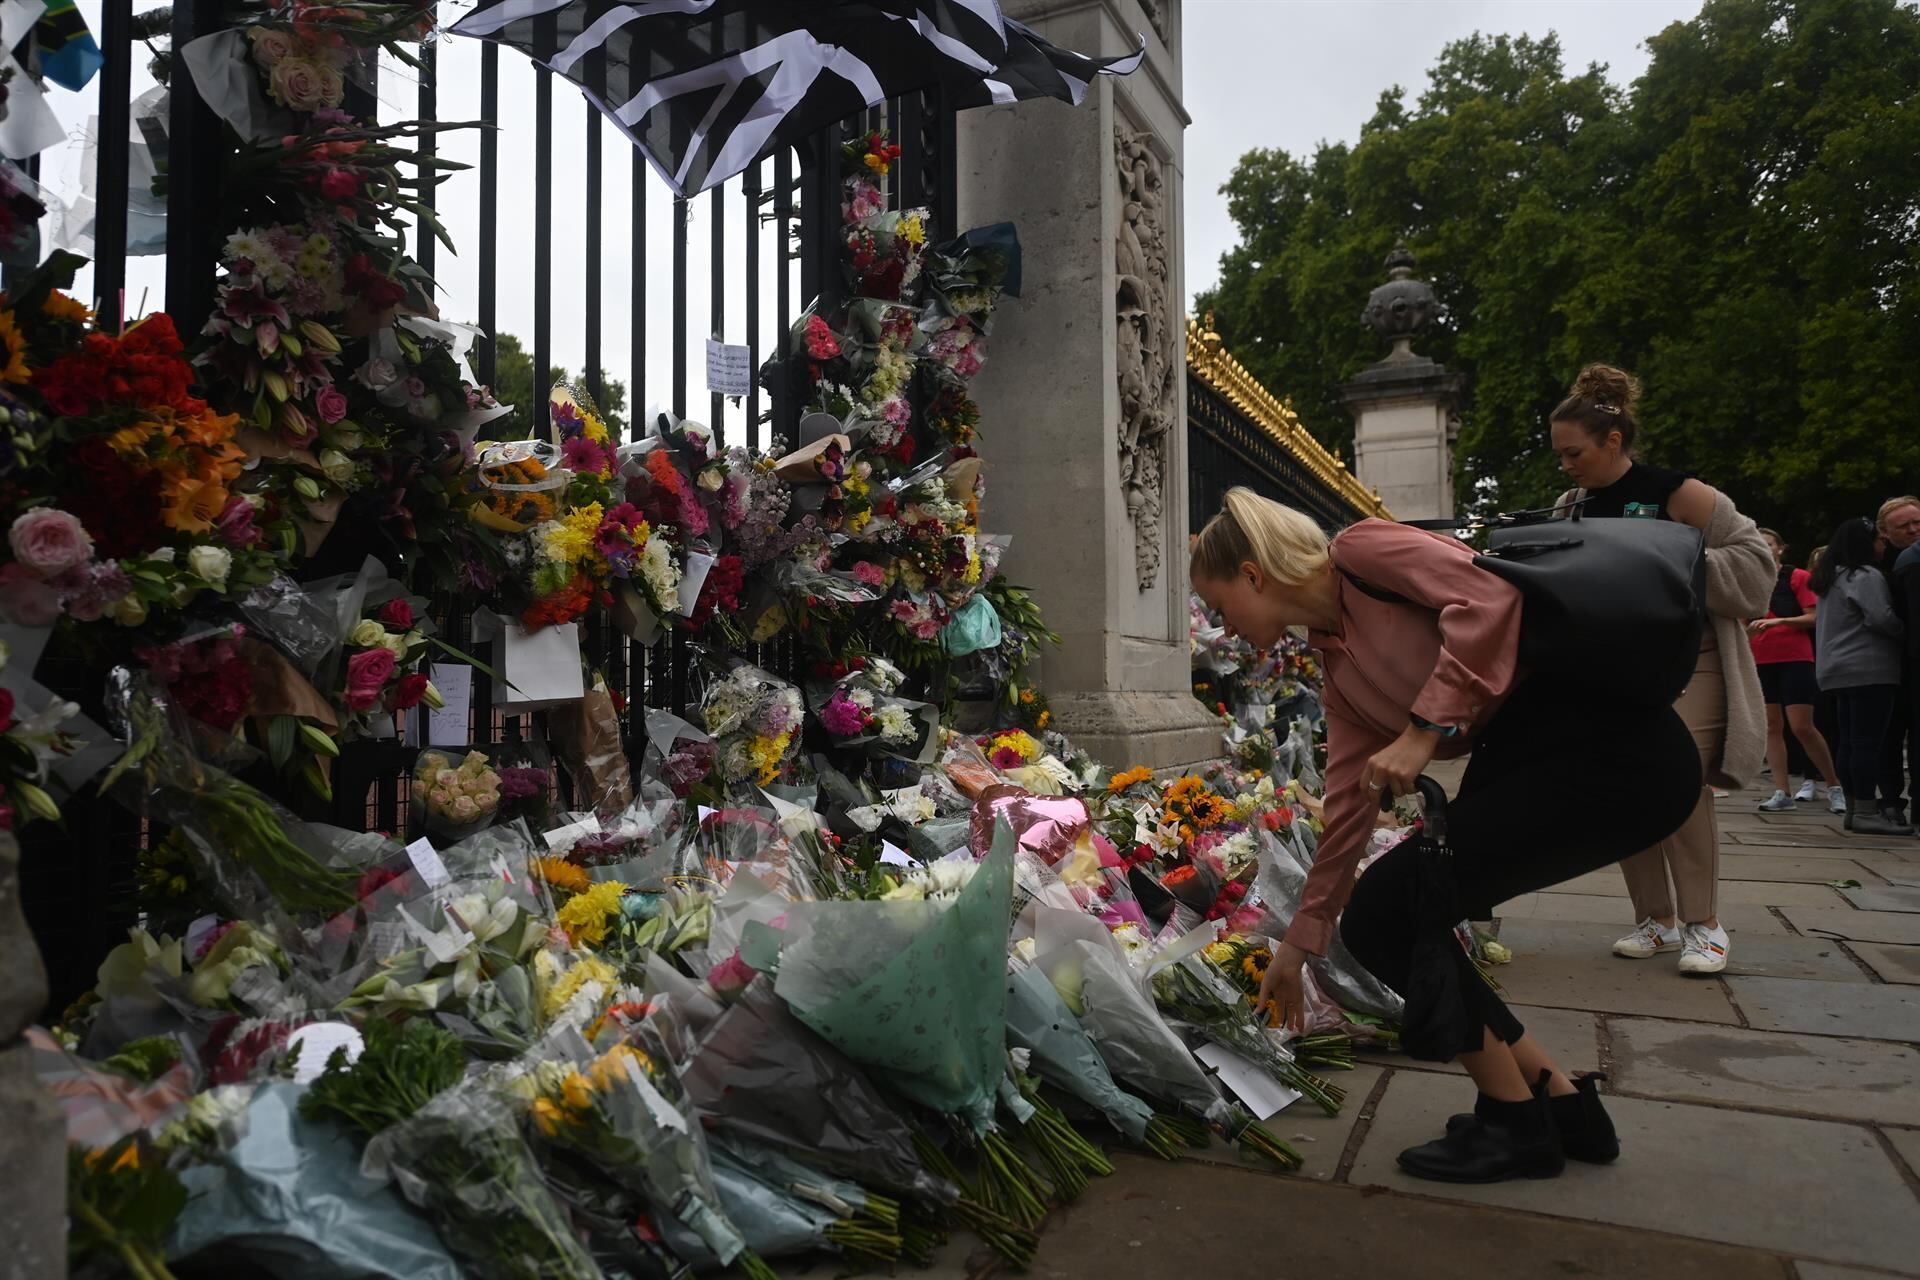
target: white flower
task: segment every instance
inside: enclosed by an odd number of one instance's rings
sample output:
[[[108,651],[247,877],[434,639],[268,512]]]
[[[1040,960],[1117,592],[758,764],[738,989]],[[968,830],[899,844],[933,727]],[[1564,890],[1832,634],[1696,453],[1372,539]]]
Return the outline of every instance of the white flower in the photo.
[[[904,706],[891,704],[881,708],[878,714],[879,733],[883,741],[890,743],[902,743],[910,741],[917,736],[917,722]]]
[[[224,589],[232,564],[232,553],[224,548],[203,544],[190,548],[187,558],[187,569],[215,589]]]
[[[670,546],[662,536],[656,534],[650,537],[639,558],[639,572],[657,602],[666,603],[672,601],[681,577],[680,567],[673,559]]]
[[[153,551],[147,558],[151,560],[166,563],[174,562],[176,555],[176,548],[169,546],[164,546]]]
[[[352,478],[357,468],[352,459],[335,449],[327,448],[321,450],[318,460],[322,472],[328,480],[336,485],[345,486]]]
[[[353,628],[348,637],[349,643],[357,647],[366,648],[382,647],[387,633],[386,627],[375,619],[362,619]]]

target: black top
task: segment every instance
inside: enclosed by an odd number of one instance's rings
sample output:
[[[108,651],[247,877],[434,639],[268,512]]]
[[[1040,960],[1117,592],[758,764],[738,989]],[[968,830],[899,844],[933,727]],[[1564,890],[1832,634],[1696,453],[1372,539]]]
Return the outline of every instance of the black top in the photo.
[[[1617,481],[1607,487],[1587,490],[1585,505],[1580,510],[1581,518],[1614,518],[1629,517],[1673,520],[1669,505],[1673,493],[1689,478],[1685,473],[1634,462]]]

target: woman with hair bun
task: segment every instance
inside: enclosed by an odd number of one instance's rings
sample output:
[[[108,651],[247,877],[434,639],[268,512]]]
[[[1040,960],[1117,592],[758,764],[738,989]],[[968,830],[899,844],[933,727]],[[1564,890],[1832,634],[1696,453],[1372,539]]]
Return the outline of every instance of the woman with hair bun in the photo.
[[[1621,863],[1639,925],[1613,945],[1614,954],[1636,960],[1679,949],[1681,974],[1709,976],[1726,968],[1729,940],[1717,917],[1719,846],[1713,783],[1737,790],[1763,766],[1767,739],[1765,701],[1744,623],[1764,613],[1777,575],[1772,553],[1754,521],[1740,514],[1727,495],[1684,473],[1643,463],[1633,456],[1639,429],[1635,410],[1641,389],[1636,379],[1614,367],[1595,364],[1582,369],[1565,399],[1550,414],[1551,441],[1561,467],[1577,487],[1562,496],[1558,505],[1579,518],[1634,518],[1673,520],[1702,530],[1706,541],[1708,627],[1704,631],[1694,677],[1675,707],[1695,740],[1704,777],[1693,812],[1678,831]],[[1630,805],[1635,788],[1622,788],[1614,802]]]
[[[1700,782],[1696,751],[1673,708],[1594,699],[1578,681],[1521,671],[1517,660],[1522,604],[1517,588],[1475,565],[1472,551],[1458,540],[1381,520],[1362,520],[1331,540],[1309,516],[1237,487],[1191,546],[1192,587],[1232,630],[1257,646],[1272,646],[1289,626],[1306,625],[1324,671],[1328,745],[1324,830],[1294,918],[1267,971],[1258,1000],[1297,1030],[1303,1023],[1302,968],[1308,955],[1324,955],[1335,931],[1366,968],[1409,1000],[1408,1026],[1421,1025],[1426,1056],[1457,1056],[1480,1091],[1472,1113],[1449,1120],[1444,1137],[1401,1152],[1399,1166],[1413,1177],[1459,1183],[1556,1176],[1569,1158],[1603,1164],[1618,1156],[1618,1140],[1591,1075],[1569,1077],[1475,972],[1445,922],[1434,923],[1430,903],[1456,898],[1465,915],[1481,920],[1499,903],[1604,867],[1676,829],[1693,808]],[[1417,841],[1391,849],[1355,878],[1383,794],[1408,794],[1431,759],[1460,757],[1472,757],[1447,815],[1448,859],[1432,858]],[[1458,1003],[1414,983],[1417,946],[1457,966]],[[1593,805],[1593,794],[1624,794],[1639,779],[1635,803]]]

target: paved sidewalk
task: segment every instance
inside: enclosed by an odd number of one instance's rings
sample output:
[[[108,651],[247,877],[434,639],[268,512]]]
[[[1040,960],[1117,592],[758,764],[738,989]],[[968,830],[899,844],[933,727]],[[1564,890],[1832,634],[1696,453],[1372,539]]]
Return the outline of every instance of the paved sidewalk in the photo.
[[[1872,841],[1847,836],[1821,801],[1792,814],[1759,815],[1751,790],[1720,802],[1723,839],[1722,921],[1733,937],[1727,973],[1707,980],[1680,977],[1676,953],[1641,962],[1613,958],[1609,944],[1633,923],[1620,874],[1612,869],[1504,905],[1500,935],[1516,958],[1496,974],[1523,1019],[1567,1065],[1608,1071],[1608,1106],[1622,1135],[1624,1157],[1610,1168],[1572,1165],[1560,1180],[1462,1188],[1415,1181],[1396,1171],[1397,1151],[1438,1135],[1443,1118],[1472,1102],[1465,1075],[1387,1054],[1339,1077],[1350,1093],[1345,1114],[1329,1119],[1298,1103],[1269,1124],[1308,1156],[1298,1175],[1259,1172],[1223,1148],[1177,1166],[1121,1155],[1118,1172],[1047,1223],[1033,1276],[1171,1276],[1198,1268],[1211,1275],[1487,1277],[1700,1275],[1826,1280],[1882,1275],[1920,1277],[1920,839]],[[992,1261],[956,1243],[932,1275],[976,1275]]]

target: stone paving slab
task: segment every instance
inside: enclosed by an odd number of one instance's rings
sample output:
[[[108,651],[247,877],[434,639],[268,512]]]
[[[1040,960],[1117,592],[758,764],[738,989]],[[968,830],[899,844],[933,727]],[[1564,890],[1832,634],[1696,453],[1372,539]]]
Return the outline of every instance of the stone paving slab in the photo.
[[[1399,1173],[1394,1159],[1403,1148],[1437,1137],[1456,1100],[1457,1084],[1436,1075],[1408,1072],[1392,1078],[1350,1176],[1355,1184],[1382,1186],[1399,1193],[1537,1211],[1764,1248],[1827,1261],[1912,1271],[1920,1258],[1920,1202],[1871,1134],[1857,1125],[1618,1097],[1606,1103],[1626,1148],[1621,1162],[1604,1168],[1572,1163],[1559,1179],[1464,1187],[1422,1182]],[[1612,1266],[1595,1274],[1612,1276],[1636,1274],[1628,1267]],[[1510,1261],[1488,1274],[1516,1275]],[[1655,1274],[1676,1274],[1664,1262]],[[1551,1274],[1543,1267],[1524,1274]]]
[[[1726,1106],[1763,1108],[1877,1123],[1920,1125],[1920,1051],[1901,1044],[1757,1031],[1647,1019],[1610,1019],[1613,1055],[1612,1089],[1638,1097]]]
[[[1865,983],[1872,981],[1832,940],[1752,933],[1742,937],[1729,950],[1727,973]],[[1610,947],[1621,931],[1616,926],[1517,920],[1503,922],[1500,938],[1519,954],[1550,949],[1560,942],[1577,939],[1618,962],[1677,972],[1678,953],[1669,953],[1643,961],[1626,961],[1610,956]]]
[[[1720,873],[1722,881],[1781,881],[1826,884],[1832,881],[1861,878],[1862,864],[1850,858],[1830,857],[1805,857],[1793,858],[1770,855],[1752,856],[1724,849],[1720,861]]]
[[[1879,943],[1854,942],[1847,944],[1851,950],[1870,966],[1879,977],[1888,983],[1909,984],[1920,984],[1920,946],[1903,946]]]
[[[1278,1280],[1350,1276],[1429,1277],[1433,1280],[1485,1280],[1516,1275],[1514,1259],[1528,1258],[1530,1275],[1572,1277],[1687,1275],[1726,1280],[1792,1280],[1790,1265],[1768,1251],[1647,1234],[1639,1230],[1414,1197],[1382,1196],[1366,1190],[1205,1166],[1183,1166],[1180,1179],[1169,1179],[1166,1164],[1132,1155],[1118,1155],[1114,1176],[1095,1180],[1079,1201],[1048,1219],[1036,1260],[1026,1275],[1035,1280],[1084,1280],[1088,1277],[1258,1276]],[[973,1280],[965,1237],[956,1237],[933,1268],[901,1272],[926,1280]],[[811,1271],[818,1278],[845,1273],[838,1262]]]
[[[1920,1129],[1909,1129],[1885,1127],[1881,1130],[1911,1171],[1920,1177]]]
[[[1551,1053],[1565,1071],[1593,1070],[1599,1059],[1598,1031],[1595,1015],[1584,1011],[1514,1004],[1509,1007],[1525,1028]],[[1356,1054],[1359,1059],[1403,1070],[1419,1070],[1464,1076],[1464,1069],[1457,1061],[1444,1064],[1420,1061],[1396,1051],[1363,1051]],[[1337,1073],[1331,1078],[1345,1086],[1345,1078]],[[1349,1089],[1350,1100],[1361,1092]]]
[[[1788,905],[1781,912],[1791,924],[1803,934],[1825,932],[1849,941],[1920,945],[1920,914],[1899,912],[1877,912],[1856,910],[1848,907],[1812,908]]]
[[[1495,913],[1503,920],[1562,921],[1611,924],[1616,938],[1632,927],[1631,908],[1625,896],[1611,896],[1543,892],[1524,896],[1501,905]],[[1722,903],[1719,912],[1722,926],[1735,936],[1745,933],[1790,936],[1788,928],[1762,904]]]
[[[1730,904],[1765,906],[1838,906],[1845,904],[1824,881],[1835,877],[1823,876],[1817,883],[1738,879],[1723,875],[1718,888],[1719,902]],[[1618,869],[1608,868],[1541,890],[1543,894],[1571,894],[1587,896],[1617,896],[1625,916],[1632,913]],[[1846,867],[1846,877],[1861,878],[1861,868]]]
[[[1882,848],[1866,838],[1853,836],[1842,831],[1811,827],[1802,829],[1786,828],[1776,826],[1762,830],[1738,830],[1721,832],[1723,843],[1744,844],[1750,843],[1827,850]]]
[[[1920,913],[1920,888],[1863,886],[1862,888],[1839,890],[1843,897],[1862,910]]]
[[[1579,1010],[1672,1017],[1703,1022],[1738,1023],[1738,1017],[1717,980],[1685,979],[1676,972],[1677,954],[1638,962],[1613,956],[1610,947],[1618,928],[1568,925],[1523,930],[1515,920],[1514,962],[1495,971],[1510,1003]]]
[[[1303,1097],[1264,1122],[1268,1129],[1301,1153],[1304,1163],[1294,1176],[1330,1181],[1337,1171],[1349,1137],[1372,1090],[1384,1072],[1384,1067],[1362,1063],[1349,1072],[1327,1072],[1327,1078],[1347,1091],[1347,1099],[1339,1115],[1329,1117],[1315,1104]],[[1261,1158],[1244,1156],[1237,1147],[1213,1136],[1208,1147],[1191,1149],[1186,1158],[1210,1164],[1265,1173],[1273,1167]]]
[[[1751,1026],[1758,1029],[1920,1043],[1920,991],[1907,986],[1810,981],[1761,977],[1727,977],[1726,984]]]
[[[1801,1260],[1795,1263],[1799,1280],[1885,1280],[1886,1272]]]

